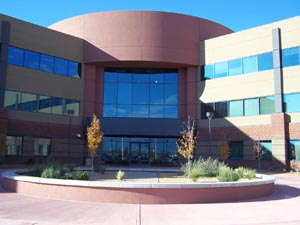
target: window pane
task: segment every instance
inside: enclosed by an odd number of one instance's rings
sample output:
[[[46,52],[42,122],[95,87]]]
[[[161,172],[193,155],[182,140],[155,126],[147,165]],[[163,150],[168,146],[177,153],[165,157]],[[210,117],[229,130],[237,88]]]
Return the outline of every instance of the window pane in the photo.
[[[158,84],[163,83],[164,83],[164,74],[151,74],[150,77],[150,83]]]
[[[18,110],[27,111],[31,111],[33,112],[37,110],[37,96],[33,94],[23,93],[21,95],[21,99],[18,106]]]
[[[257,98],[253,99],[248,99],[244,100],[244,104],[245,110],[244,108],[245,116],[247,116],[258,115],[259,113],[259,99]]]
[[[148,105],[133,105],[132,108],[132,117],[140,117],[142,118],[149,117],[149,109]]]
[[[18,102],[19,102],[21,97],[21,93],[13,91],[6,90],[5,93],[4,107],[7,109],[15,110],[19,109],[17,108]]]
[[[133,86],[133,104],[149,104],[149,84],[142,84],[134,83]]]
[[[132,83],[119,83],[118,86],[118,104],[131,104],[132,102]]]
[[[66,104],[66,114],[69,114],[69,112],[73,112],[73,115],[71,116],[79,116],[80,114],[80,101],[78,100],[67,99],[65,100]]]
[[[19,66],[23,66],[24,62],[24,50],[22,49],[11,46],[9,46],[8,49],[8,63],[11,64],[17,65]]]
[[[219,63],[215,64],[214,70],[215,68],[214,78],[219,78],[228,76],[227,75],[227,62],[221,62],[223,63]]]
[[[115,105],[111,105],[105,104],[103,107],[103,116],[106,117],[116,117],[117,115],[117,106]]]
[[[51,97],[47,96],[41,96],[40,94],[39,99],[38,108],[38,112],[40,112],[51,113],[52,111],[52,101]]]
[[[112,72],[105,72],[104,77],[104,82],[117,82],[118,80],[118,73]]]
[[[244,155],[243,142],[241,141],[234,141],[229,143],[230,153],[230,159],[233,160],[242,160],[244,159]]]
[[[227,102],[217,102],[219,103],[215,103],[215,110],[216,114],[215,116],[216,118],[220,118],[227,117],[227,111],[228,113],[227,106]]]
[[[154,105],[150,105],[150,118],[163,118],[164,116],[164,107],[162,106]]]
[[[239,116],[243,116],[243,100],[238,100],[234,101],[230,101],[229,104],[229,116],[232,117]]]
[[[41,54],[40,57],[40,70],[47,72],[53,73],[54,69],[54,57],[52,56]]]
[[[133,82],[138,83],[149,83],[149,74],[133,74]]]
[[[123,73],[119,73],[118,76],[118,82],[121,83],[132,83],[132,74]]]
[[[104,103],[107,104],[116,104],[117,102],[117,93],[118,95],[117,88],[117,83],[105,83],[104,88]]]
[[[214,76],[214,65],[205,65],[204,70],[204,78],[207,79],[212,79],[214,78],[213,74]]]
[[[258,71],[257,64],[257,56],[252,56],[250,57],[245,58],[241,59],[243,60],[243,72],[244,74],[249,73],[256,72]]]
[[[178,118],[178,106],[165,106],[164,113],[164,117],[167,118]]]
[[[63,115],[63,105],[64,103],[62,98],[53,97],[52,100],[52,113],[55,114]]]
[[[299,48],[297,47],[295,48],[291,48],[282,50],[282,66],[285,67],[297,65],[299,65]]]
[[[273,55],[271,51],[270,53],[269,53],[258,55],[258,71],[268,70],[273,69]]]
[[[290,140],[289,145],[289,160],[293,160],[300,161],[300,140]]]
[[[241,59],[237,59],[235,60],[229,61],[228,64],[228,72],[229,76],[238,75],[242,73],[242,70]]]
[[[201,119],[207,119],[206,113],[209,112],[214,112],[214,104],[212,103],[201,103]]]
[[[177,105],[178,103],[178,85],[176,84],[166,84],[165,87],[165,104],[168,105]]]
[[[69,61],[68,70],[68,76],[78,78],[80,78],[81,71],[80,70],[81,68],[79,63],[71,61]]]
[[[294,93],[296,94],[285,94],[284,97],[284,106],[285,112],[300,112],[300,103],[299,105],[300,99],[300,94],[298,93]]]
[[[164,102],[164,88],[163,84],[150,84],[150,104],[158,104],[162,105]]]
[[[165,76],[165,83],[172,83],[177,84],[178,82],[178,74],[176,73],[166,73]]]
[[[48,156],[50,154],[51,148],[51,139],[49,138],[35,138],[35,148],[34,153],[35,155],[44,156]]]
[[[6,155],[22,155],[22,140],[23,138],[19,136],[6,136]]]
[[[120,117],[131,117],[131,105],[118,105],[117,112],[117,116]]]
[[[263,154],[261,159],[264,160],[272,160],[272,142],[270,141],[261,141],[260,143],[262,147],[262,150],[266,153],[264,154]]]
[[[36,52],[34,52],[27,50],[25,52],[24,65],[25,67],[33,69],[39,69],[39,54]]]
[[[57,58],[56,56],[55,61],[55,73],[61,75],[67,75],[68,67],[68,61],[64,59],[60,58]]]
[[[267,96],[269,97],[264,97],[260,98],[260,114],[271,114],[275,112],[275,103],[274,96]]]

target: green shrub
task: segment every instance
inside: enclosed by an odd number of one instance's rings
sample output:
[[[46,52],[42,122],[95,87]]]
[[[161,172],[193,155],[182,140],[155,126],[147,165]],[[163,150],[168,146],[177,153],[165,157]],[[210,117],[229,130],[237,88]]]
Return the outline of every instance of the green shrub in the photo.
[[[236,169],[235,170],[238,174],[240,178],[252,179],[256,177],[256,170],[248,168],[243,167],[239,167]]]
[[[197,181],[199,177],[203,177],[203,171],[201,171],[197,169],[192,169],[189,175],[189,179],[190,177],[194,183],[195,182]]]
[[[217,177],[220,182],[228,182],[235,181],[239,180],[239,174],[233,169],[227,166],[223,166],[225,167],[221,167],[219,171],[219,176]]]
[[[117,180],[121,180],[120,181],[125,179],[125,172],[121,170],[119,170],[116,175]]]
[[[61,177],[61,173],[60,169],[54,166],[48,166],[50,167],[46,167],[43,171],[41,175],[42,178],[59,178]]]
[[[220,162],[218,159],[214,159],[210,157],[206,159],[200,157],[198,160],[191,161],[186,163],[183,166],[182,164],[181,170],[183,173],[185,175],[189,177],[192,175],[189,173],[193,173],[193,176],[204,177],[216,177],[218,174],[220,167],[221,167],[225,166],[224,162]]]
[[[68,172],[64,173],[64,175],[62,177],[62,179],[73,179],[73,177],[72,173]]]
[[[87,171],[82,171],[78,170],[76,173],[76,177],[75,175],[76,180],[89,180],[89,175]]]
[[[30,167],[28,174],[31,176],[37,177],[41,177],[42,174],[44,169],[45,169],[45,165],[39,164],[34,164],[34,165]]]

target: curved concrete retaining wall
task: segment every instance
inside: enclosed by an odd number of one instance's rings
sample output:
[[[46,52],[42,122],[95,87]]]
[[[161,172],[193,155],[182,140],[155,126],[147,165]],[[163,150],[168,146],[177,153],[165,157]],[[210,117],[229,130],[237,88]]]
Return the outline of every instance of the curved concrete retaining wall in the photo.
[[[49,179],[17,175],[13,170],[2,173],[2,185],[4,189],[22,194],[52,199],[69,200],[110,203],[158,204],[204,203],[209,203],[222,202],[237,201],[260,197],[272,194],[274,191],[274,178],[266,175],[261,175],[262,179],[248,181],[209,183],[146,183],[124,182],[110,182],[88,181]]]

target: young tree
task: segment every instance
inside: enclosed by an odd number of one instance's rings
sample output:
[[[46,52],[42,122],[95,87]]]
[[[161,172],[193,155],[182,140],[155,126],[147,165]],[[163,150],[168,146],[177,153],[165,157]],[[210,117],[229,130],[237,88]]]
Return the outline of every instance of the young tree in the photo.
[[[103,132],[101,132],[99,119],[97,118],[95,114],[93,114],[93,117],[91,122],[90,127],[87,128],[87,140],[89,152],[90,158],[91,156],[92,172],[94,169],[94,164],[93,159],[99,146],[102,141],[103,136]]]
[[[263,146],[261,144],[260,140],[254,140],[253,146],[253,150],[256,158],[258,161],[258,170],[262,169],[261,168],[260,161],[262,157],[266,152],[263,148]]]
[[[178,153],[188,160],[189,172],[190,174],[190,168],[191,160],[193,159],[195,147],[196,147],[196,143],[198,135],[196,129],[196,124],[195,120],[190,117],[189,117],[187,122],[184,123],[183,129],[181,133],[182,135],[177,141],[176,143],[178,151]]]

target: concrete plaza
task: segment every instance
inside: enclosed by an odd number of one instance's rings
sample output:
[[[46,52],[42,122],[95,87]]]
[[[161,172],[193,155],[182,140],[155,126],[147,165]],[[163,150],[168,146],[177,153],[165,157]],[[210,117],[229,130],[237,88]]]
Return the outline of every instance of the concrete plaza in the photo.
[[[15,193],[10,193],[0,188],[0,224],[7,225],[52,225],[56,224],[77,225],[81,225],[85,224],[92,225],[100,224],[111,225],[166,225],[170,224],[175,225],[179,225],[183,224],[190,225],[198,224],[211,225],[250,225],[254,224],[269,225],[273,224],[278,225],[300,225],[300,215],[299,211],[300,201],[300,174],[287,174],[275,174],[276,180],[276,192],[270,196],[262,198],[241,202],[206,204],[189,204],[167,205],[109,204],[71,201],[62,201],[51,199],[46,199],[20,195]]]

